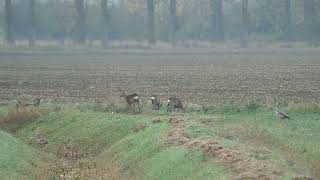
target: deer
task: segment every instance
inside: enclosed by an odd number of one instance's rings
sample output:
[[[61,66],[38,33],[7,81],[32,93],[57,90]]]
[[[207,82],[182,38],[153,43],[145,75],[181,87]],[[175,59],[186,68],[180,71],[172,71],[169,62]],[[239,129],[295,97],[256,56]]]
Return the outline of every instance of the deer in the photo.
[[[33,99],[32,103],[27,103],[20,100],[18,100],[16,104],[16,108],[25,107],[31,106],[38,107],[40,106],[41,99],[37,97]]]
[[[131,108],[134,113],[137,107],[140,113],[141,112],[140,101],[140,96],[136,93],[128,95],[127,94],[124,90],[119,89],[119,90],[121,93],[120,97],[124,98],[125,99],[130,110],[131,110]]]
[[[35,97],[37,98],[33,99],[32,105],[36,107],[39,107],[40,105],[41,99],[39,97]]]
[[[167,112],[172,112],[172,108],[174,112],[177,108],[178,110],[179,111],[185,112],[186,108],[186,103],[183,104],[180,98],[174,97],[170,97],[167,102],[168,102],[167,107]]]
[[[150,98],[153,108],[151,109],[156,110],[160,110],[160,109],[162,106],[162,104],[160,100],[159,96],[155,95],[152,95]]]

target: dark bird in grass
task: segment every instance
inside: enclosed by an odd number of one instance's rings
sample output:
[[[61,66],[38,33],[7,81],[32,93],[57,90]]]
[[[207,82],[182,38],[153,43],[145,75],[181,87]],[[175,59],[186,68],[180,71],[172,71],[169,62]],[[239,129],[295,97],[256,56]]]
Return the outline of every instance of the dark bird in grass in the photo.
[[[39,134],[35,135],[37,136],[37,144],[42,145],[40,146],[44,146],[48,144],[48,141],[42,138],[41,138]]]
[[[280,111],[277,109],[276,110],[276,117],[279,119],[290,119],[289,115],[287,113]]]

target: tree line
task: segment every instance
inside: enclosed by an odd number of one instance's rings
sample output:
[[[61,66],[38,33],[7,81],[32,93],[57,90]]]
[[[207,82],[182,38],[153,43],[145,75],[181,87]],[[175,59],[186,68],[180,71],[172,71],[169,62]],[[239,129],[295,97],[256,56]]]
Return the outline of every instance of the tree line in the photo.
[[[214,42],[223,42],[229,39],[238,39],[242,47],[247,47],[250,39],[259,40],[259,37],[265,40],[294,41],[305,41],[312,42],[320,40],[320,0],[235,0],[119,0],[4,0],[0,13],[0,17],[2,33],[6,43],[13,46],[17,39],[27,39],[29,46],[35,46],[37,40],[60,40],[62,44],[66,39],[70,39],[76,44],[84,44],[89,40],[100,40],[102,45],[107,47],[110,40],[135,40],[140,41],[147,40],[150,45],[156,44],[157,40],[166,41],[175,46],[177,41],[190,40],[210,40]]]

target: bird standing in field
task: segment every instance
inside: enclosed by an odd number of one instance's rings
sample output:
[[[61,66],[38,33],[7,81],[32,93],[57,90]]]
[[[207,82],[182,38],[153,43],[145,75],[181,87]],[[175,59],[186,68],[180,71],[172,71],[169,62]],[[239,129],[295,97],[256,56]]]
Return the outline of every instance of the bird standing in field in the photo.
[[[289,115],[287,113],[280,111],[278,110],[280,109],[276,109],[276,117],[279,119],[290,119]]]

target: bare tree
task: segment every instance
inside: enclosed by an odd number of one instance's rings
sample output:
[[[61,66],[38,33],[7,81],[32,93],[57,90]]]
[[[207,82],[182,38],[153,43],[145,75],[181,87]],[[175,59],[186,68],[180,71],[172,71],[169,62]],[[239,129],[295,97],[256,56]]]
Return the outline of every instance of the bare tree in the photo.
[[[110,14],[108,5],[109,1],[110,0],[101,0],[101,15],[102,31],[103,35],[102,44],[105,48],[106,46],[107,48],[109,39],[110,19]]]
[[[36,36],[36,23],[35,6],[35,0],[29,0],[29,19],[30,29],[28,43],[29,41],[29,47],[31,47],[35,46]]]
[[[304,21],[305,39],[308,41],[314,41],[315,30],[314,26],[315,26],[314,24],[316,16],[315,7],[316,4],[314,0],[304,0]]]
[[[211,15],[212,27],[212,40],[215,41],[223,41],[225,40],[224,25],[223,20],[224,22],[223,13],[223,0],[210,0],[210,6],[212,11]]]
[[[285,22],[284,20],[285,24],[285,36],[286,40],[292,40],[293,38],[294,30],[292,24],[292,13],[291,8],[292,4],[291,0],[284,0],[285,14]]]
[[[154,0],[147,0],[148,17],[148,41],[149,45],[154,45],[156,43],[155,34],[155,4]]]
[[[85,44],[86,38],[86,15],[84,5],[84,0],[75,0],[76,12],[77,13],[76,18],[75,34],[76,42],[80,44]]]
[[[13,45],[15,43],[14,30],[14,25],[13,12],[12,1],[10,0],[5,0],[5,26],[6,40],[9,45]]]
[[[170,22],[171,20],[170,25],[170,40],[173,47],[176,45],[176,38],[177,22],[176,5],[176,0],[170,0]]]
[[[248,9],[249,3],[248,5],[248,0],[241,0],[242,6],[242,30],[241,43],[241,47],[244,48],[248,47],[248,40],[249,32],[248,28],[249,24],[249,13]]]

